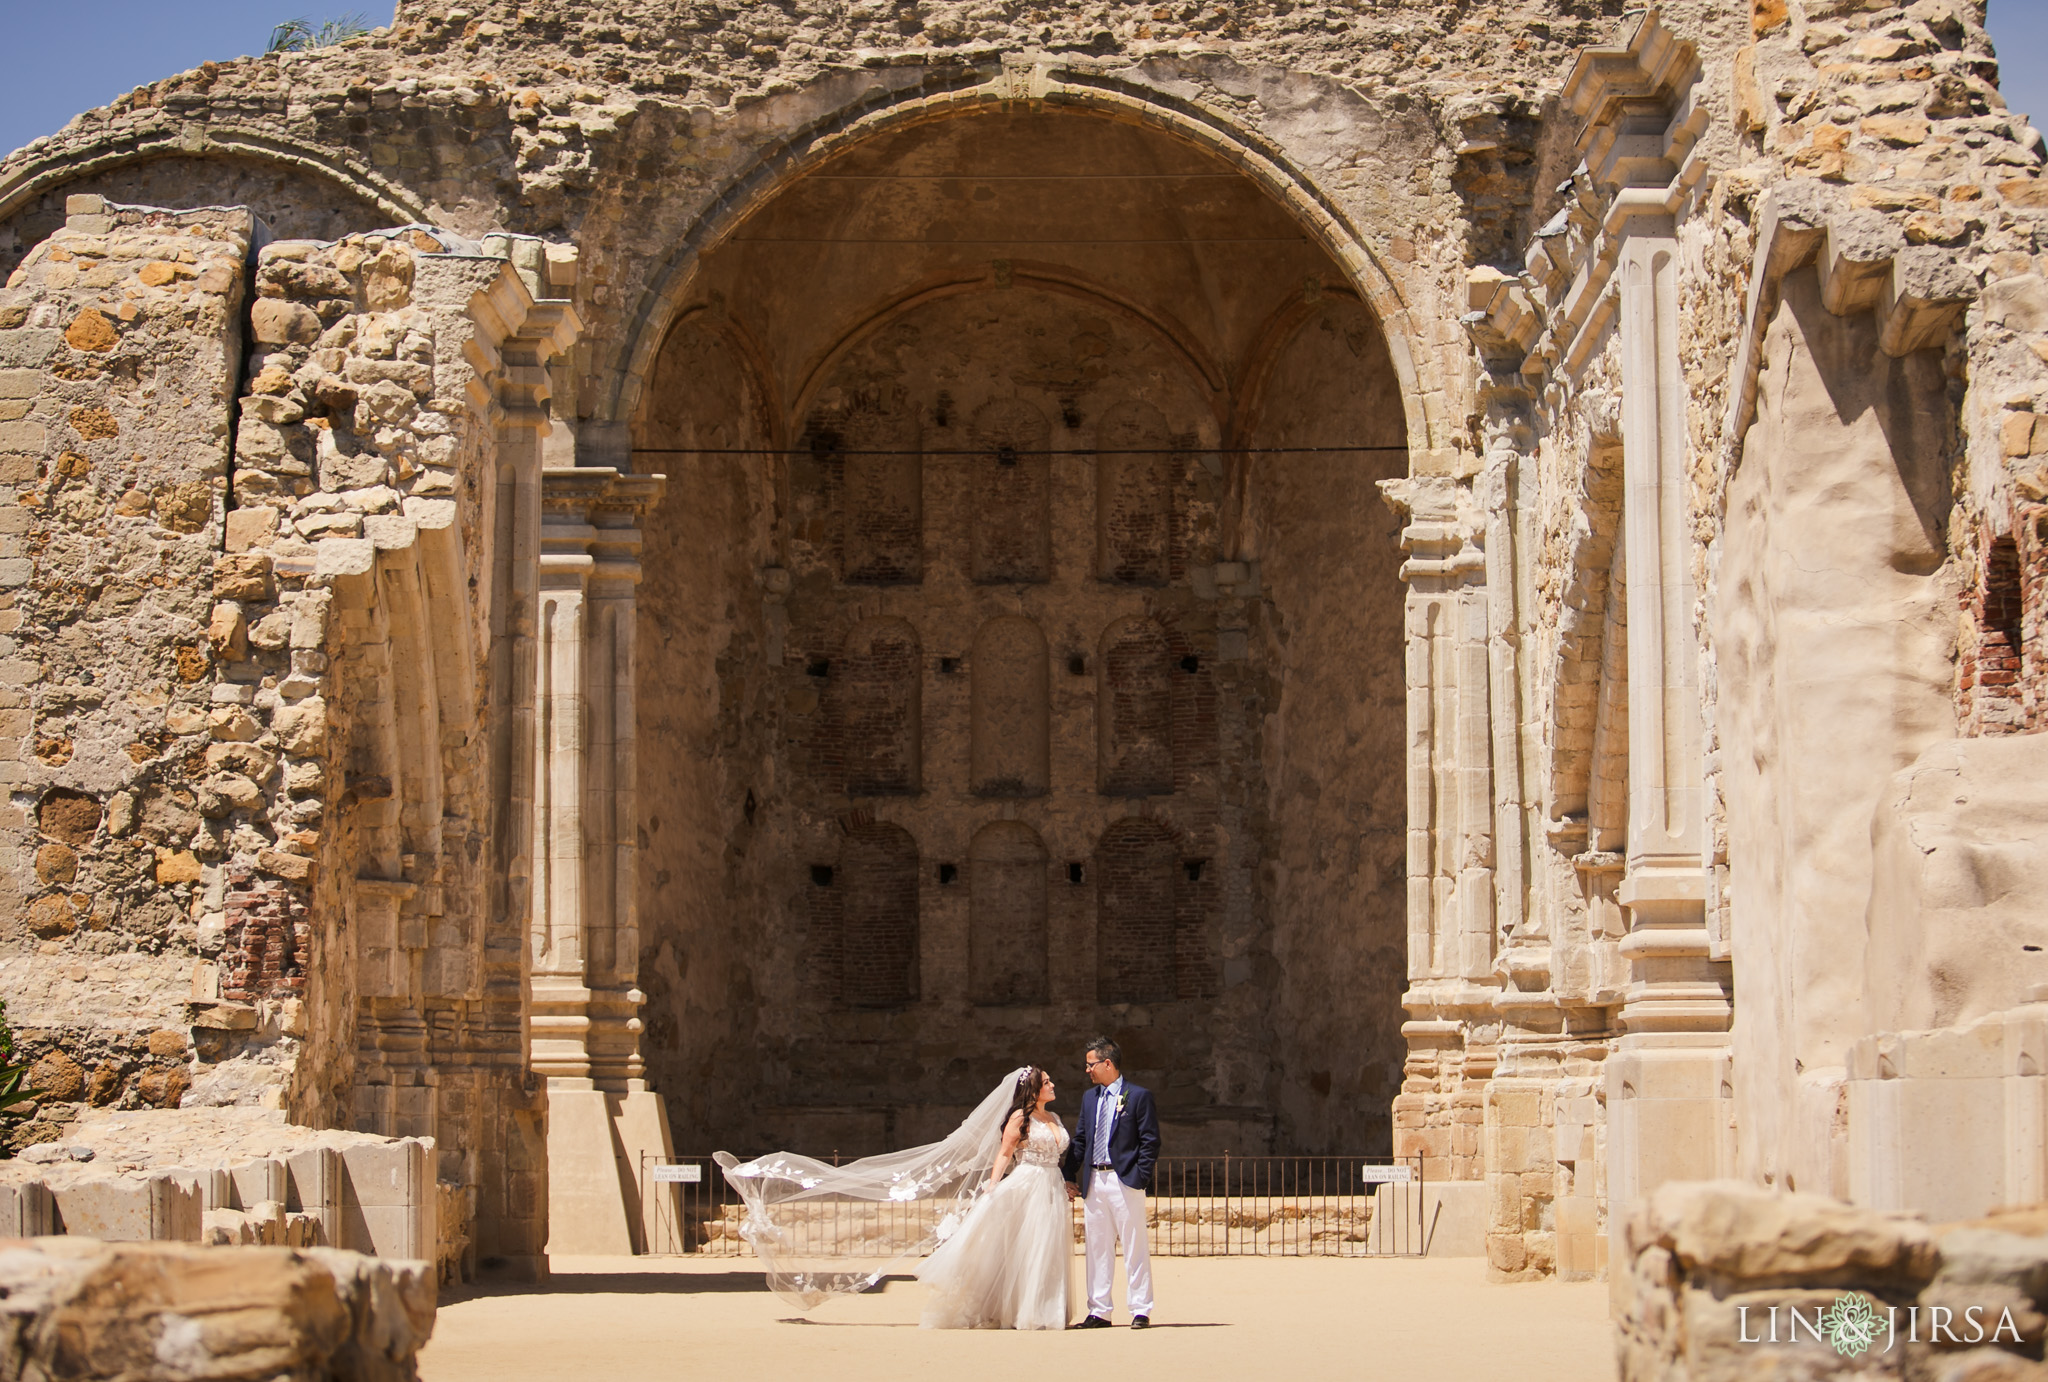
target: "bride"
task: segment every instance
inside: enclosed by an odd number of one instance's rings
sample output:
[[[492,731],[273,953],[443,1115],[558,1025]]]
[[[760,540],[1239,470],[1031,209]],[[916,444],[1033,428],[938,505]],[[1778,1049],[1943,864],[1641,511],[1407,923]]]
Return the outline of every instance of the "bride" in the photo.
[[[715,1159],[747,1208],[740,1231],[763,1262],[770,1288],[805,1311],[837,1295],[864,1291],[891,1274],[911,1268],[934,1289],[922,1323],[930,1328],[1064,1328],[1079,1297],[1072,1284],[1074,1260],[1071,1211],[1059,1165],[1069,1135],[1048,1108],[1056,1091],[1045,1071],[1029,1065],[1004,1078],[950,1136],[939,1142],[836,1166],[787,1152],[743,1162],[723,1151]]]
[[[989,1184],[993,1188],[975,1203],[960,1226],[915,1273],[935,1289],[920,1322],[926,1328],[1064,1329],[1072,1315],[1072,1212],[1060,1163],[1070,1138],[1061,1120],[1047,1110],[1055,1095],[1054,1082],[1044,1070],[1030,1066],[1020,1075]]]

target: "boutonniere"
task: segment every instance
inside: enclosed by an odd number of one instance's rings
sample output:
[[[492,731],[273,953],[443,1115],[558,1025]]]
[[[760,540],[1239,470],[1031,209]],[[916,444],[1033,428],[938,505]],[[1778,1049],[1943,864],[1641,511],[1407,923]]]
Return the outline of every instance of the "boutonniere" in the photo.
[[[1116,1109],[1118,1113],[1124,1112],[1125,1106],[1125,1095],[1120,1092],[1117,1097],[1116,1102]]]

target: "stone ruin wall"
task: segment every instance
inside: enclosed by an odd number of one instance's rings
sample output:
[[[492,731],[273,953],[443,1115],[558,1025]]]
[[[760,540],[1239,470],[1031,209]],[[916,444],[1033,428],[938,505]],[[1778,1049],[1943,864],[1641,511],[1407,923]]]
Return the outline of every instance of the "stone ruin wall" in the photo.
[[[1358,232],[1375,263],[1368,295],[1412,384],[1403,400],[1411,469],[1467,476],[1478,463],[1460,330],[1464,265],[1518,243],[1541,212],[1543,167],[1562,155],[1543,118],[1558,63],[1610,25],[1598,7],[1512,21],[1507,44],[1496,13],[1252,8],[1164,14],[1141,6],[1070,7],[999,21],[944,6],[901,18],[837,10],[774,17],[691,8],[672,15],[571,20],[546,12],[408,7],[393,31],[330,52],[212,65],[139,91],[29,150],[0,181],[20,254],[64,190],[131,196],[173,167],[207,200],[253,199],[286,235],[328,235],[372,205],[383,223],[413,219],[476,234],[501,227],[575,241],[582,258],[575,305],[588,328],[555,378],[555,402],[583,462],[620,464],[655,350],[698,254],[730,221],[729,208],[772,183],[777,165],[852,145],[866,113],[904,123],[1010,97],[1160,123],[1174,110],[1182,135],[1214,140],[1205,109],[1267,141],[1296,166],[1314,166],[1331,213]],[[1284,1098],[1267,1091],[1255,1050],[1236,1053],[1237,1075],[1205,1079],[1203,1101],[1296,1102],[1290,1125],[1323,1128],[1329,1098],[1380,1101],[1397,1015],[1390,1008],[1372,1021],[1373,1056],[1288,1072]],[[677,996],[647,1014],[654,1042],[708,1007],[728,1031],[724,996],[684,997],[721,965],[703,953],[686,981],[676,943],[648,948],[650,985]],[[1302,1047],[1363,1041],[1340,1017],[1350,985],[1293,963],[1266,981],[1294,987]],[[1294,940],[1300,954],[1321,951],[1334,918],[1322,916]],[[695,1057],[662,1072],[669,1083],[716,1079]],[[1320,892],[1297,884],[1286,909],[1318,916]],[[1284,750],[1315,760],[1307,720]],[[1285,809],[1314,814],[1303,795],[1280,793]],[[1128,93],[1172,92],[1147,107]],[[1022,66],[1004,53],[1039,52]]]
[[[1687,543],[1661,574],[1689,594],[1707,894],[1695,985],[1737,986],[1734,1092],[1712,1154],[1770,1184],[1848,1193],[1883,1149],[1854,1152],[1858,1102],[1901,1082],[1900,1028],[1991,1022],[2025,998],[2032,959],[1928,958],[1985,920],[1984,895],[1931,874],[1899,843],[1922,815],[1980,864],[1988,840],[2018,861],[2000,939],[2022,942],[2032,876],[2026,755],[2042,686],[2036,653],[2047,445],[2039,136],[2002,110],[1980,8],[1955,1],[1670,5],[1656,19],[1676,49],[1573,51],[1615,42],[1618,7],[1541,18],[1239,7],[1209,12],[1078,6],[1002,22],[936,5],[909,16],[632,11],[573,23],[545,11],[405,5],[395,29],[333,52],[219,64],[141,90],[0,165],[12,257],[27,253],[60,192],[139,176],[133,158],[189,157],[194,187],[261,190],[313,234],[358,205],[475,234],[502,226],[577,243],[576,310],[591,327],[556,374],[556,405],[583,461],[618,463],[671,305],[700,253],[754,194],[885,107],[931,115],[1003,94],[1118,111],[1118,82],[1144,83],[1271,139],[1362,234],[1361,274],[1409,381],[1410,478],[1389,488],[1406,526],[1409,635],[1442,660],[1409,667],[1409,703],[1453,710],[1432,732],[1424,771],[1457,816],[1411,818],[1409,1047],[1395,1149],[1425,1156],[1430,1178],[1487,1183],[1489,1257],[1502,1273],[1600,1270],[1614,1146],[1608,1067],[1633,974],[1621,947],[1631,751],[1629,576],[1620,467],[1627,360],[1614,318],[1574,316],[1571,286],[1607,252],[1602,230],[1626,186],[1670,188]],[[1816,767],[1812,740],[1764,740],[1763,696],[1814,684],[1797,632],[1817,598],[1772,544],[1823,554],[1885,590],[1828,675],[1849,691],[1805,703],[1802,724],[1866,726],[1880,749],[1810,800],[1775,800],[1766,779]],[[1787,457],[1818,435],[1854,458],[1856,525],[1828,522]],[[1943,774],[1973,776],[2027,828],[2000,842],[1940,797]],[[1868,964],[1927,976],[1867,1011],[1835,971],[1869,932]],[[1612,135],[1651,140],[1659,168],[1573,169]],[[1908,712],[1857,698],[1842,662],[1894,672]],[[1924,407],[1888,415],[1869,379],[1897,380]],[[283,137],[291,170],[252,179],[247,162]],[[1806,937],[1775,905],[1788,895],[1831,922]],[[1825,867],[1772,873],[1819,838]],[[1868,634],[1890,623],[1910,630],[1910,656]],[[82,1087],[109,1058],[93,1049],[76,1059]],[[1985,1055],[1985,1080],[2032,1078]],[[139,1052],[120,1098],[144,1098]],[[154,1089],[175,1080],[168,1036]]]
[[[1524,452],[1536,606],[1528,704],[1540,738],[1534,885],[1548,894],[1550,965],[1562,999],[1590,1003],[1583,1055],[1611,1057],[1629,966],[1604,943],[1627,929],[1614,901],[1630,766],[1626,641],[1620,483],[1622,332],[1578,336],[1574,274],[1597,273],[1623,185],[1671,186],[1678,252],[1678,356],[1686,401],[1692,626],[1698,644],[1709,874],[1708,959],[1735,961],[1734,1102],[1718,1172],[1897,1207],[1929,1193],[1899,1184],[1878,1099],[1846,1085],[1877,1078],[1884,1031],[1978,1019],[2028,997],[2032,930],[2004,909],[2037,905],[2038,808],[2023,801],[2031,752],[1970,745],[2026,726],[2034,669],[2024,645],[2031,416],[2039,393],[2040,135],[2004,112],[1979,11],[1939,4],[1884,6],[1759,6],[1750,45],[1729,53],[1668,22],[1665,32],[1698,43],[1696,85],[1660,94],[1651,58],[1605,90],[1629,94],[1605,120],[1624,137],[1657,131],[1669,162],[1648,174],[1575,174],[1562,213],[1531,243],[1527,272],[1471,275],[1477,342],[1505,441]],[[1612,1129],[1578,1125],[1613,1084],[1577,1081],[1575,1055],[1523,1092],[1512,1082],[1543,1044],[1509,1027],[1488,1095],[1489,1256],[1496,1271],[1589,1270],[1604,1243],[1569,1240],[1608,1212],[1583,1182],[1614,1144]],[[1964,869],[2000,869],[2002,902],[1900,848],[1907,834],[1954,850]],[[2025,1199],[2028,1176],[1974,1167],[1963,1175],[1995,1204]],[[1602,54],[1591,54],[1566,93],[1600,90]],[[1596,94],[1582,147],[1608,149]],[[1896,994],[1952,994],[1903,1012]],[[1844,735],[1870,751],[1844,756]]]
[[[278,1109],[298,1123],[427,1140],[437,1162],[405,1174],[399,1219],[362,1229],[381,1251],[445,1259],[443,1271],[467,1275],[481,1259],[537,1259],[544,1235],[543,1100],[526,1066],[523,928],[514,861],[503,856],[507,759],[489,742],[508,671],[492,665],[493,625],[518,609],[491,557],[513,530],[502,433],[524,394],[544,393],[556,325],[499,253],[421,230],[253,247],[249,212],[125,208],[82,196],[65,225],[17,267],[0,302],[9,418],[1,435],[19,501],[11,603],[15,720],[7,996],[42,1099],[13,1142],[87,1144],[78,1128],[123,1109],[233,1106]],[[202,1195],[206,1210],[241,1208],[227,1191]]]

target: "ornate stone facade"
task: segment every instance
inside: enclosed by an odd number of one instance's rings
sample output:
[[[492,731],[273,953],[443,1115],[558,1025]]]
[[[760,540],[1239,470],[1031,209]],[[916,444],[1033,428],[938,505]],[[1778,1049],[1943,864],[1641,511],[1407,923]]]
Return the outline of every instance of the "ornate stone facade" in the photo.
[[[77,1105],[269,1104],[308,1124],[432,1140],[447,1270],[639,1243],[642,1157],[683,1147],[858,1152],[935,1135],[1016,1062],[1066,1063],[1086,1032],[1116,1031],[1180,1150],[1416,1155],[1450,1228],[1503,1275],[1600,1273],[1617,1216],[1668,1181],[1722,1177],[1956,1215],[2039,1196],[2048,1175],[2028,1006],[2047,977],[2048,831],[2035,767],[2048,500],[2048,203],[2040,136],[2001,102],[1980,4],[1951,0],[1504,7],[1057,4],[1044,7],[403,4],[393,27],[334,48],[207,66],[129,94],[0,163],[0,475],[23,517],[0,526],[0,710],[11,836],[0,989],[60,1084],[26,1135],[56,1141]],[[1935,1195],[1926,1169],[1987,1118],[2013,1132]]]

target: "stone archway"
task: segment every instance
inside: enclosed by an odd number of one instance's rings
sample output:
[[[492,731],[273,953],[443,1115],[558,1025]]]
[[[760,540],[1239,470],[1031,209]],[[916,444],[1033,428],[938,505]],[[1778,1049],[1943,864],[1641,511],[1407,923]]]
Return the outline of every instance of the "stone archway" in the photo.
[[[276,238],[338,239],[348,232],[428,220],[427,203],[409,189],[330,150],[312,148],[269,132],[256,133],[216,127],[196,146],[178,133],[121,139],[28,164],[0,183],[0,277],[8,273],[28,250],[64,223],[67,196],[93,193],[115,203],[171,206],[246,205],[259,215]]]
[[[695,306],[704,258],[782,191],[855,147],[891,132],[971,116],[1027,110],[1084,114],[1144,126],[1211,155],[1272,199],[1337,265],[1350,290],[1369,305],[1382,330],[1392,371],[1400,383],[1407,446],[1429,473],[1459,445],[1453,426],[1439,405],[1446,384],[1432,351],[1416,331],[1401,282],[1335,197],[1269,139],[1221,116],[1216,110],[1130,79],[1041,60],[1027,67],[1008,63],[992,80],[981,70],[967,74],[969,85],[923,83],[912,89],[865,90],[758,152],[711,197],[667,258],[650,264],[626,330],[592,378],[597,396],[582,411],[595,443],[583,447],[608,465],[625,442],[602,434],[629,428],[643,406],[642,393],[671,330]]]
[[[1374,482],[1404,474],[1423,411],[1378,302],[1297,206],[1186,137],[1089,108],[987,104],[877,123],[690,250],[667,334],[648,346],[633,426],[633,468],[669,474],[668,498],[646,523],[639,696],[646,1060],[684,1144],[860,1152],[937,1135],[1001,1073],[1026,1060],[1059,1068],[1093,1028],[1117,1031],[1138,1077],[1164,1092],[1169,1133],[1184,1151],[1384,1150],[1400,1064],[1403,910],[1399,548]],[[976,868],[1044,875],[1003,893],[1010,934],[1043,938],[1034,957],[1001,952],[1030,982],[978,982],[994,897]],[[1039,845],[994,858],[984,834],[996,825]],[[1145,956],[1106,956],[1102,937],[1156,939]],[[909,944],[879,988],[865,962]]]

